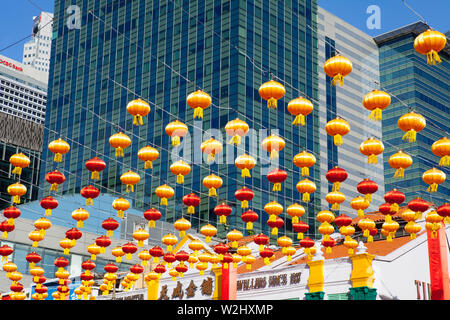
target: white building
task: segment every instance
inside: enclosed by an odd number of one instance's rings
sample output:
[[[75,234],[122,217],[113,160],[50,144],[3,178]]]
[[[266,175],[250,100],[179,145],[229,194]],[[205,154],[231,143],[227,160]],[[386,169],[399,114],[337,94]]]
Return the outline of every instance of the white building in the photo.
[[[23,57],[23,64],[31,67],[39,71],[49,72],[50,65],[51,49],[53,14],[46,12],[42,12],[39,16],[33,18],[33,38],[24,44]]]
[[[378,183],[379,190],[373,195],[373,201],[367,211],[377,211],[379,205],[383,203],[384,187],[383,162],[382,154],[378,156],[378,164],[367,164],[367,157],[361,154],[359,148],[360,144],[371,136],[381,140],[382,136],[381,122],[375,122],[368,119],[369,112],[362,105],[363,97],[378,86],[374,83],[379,81],[379,63],[378,48],[372,37],[318,6],[318,67],[320,104],[319,108],[320,134],[321,191],[322,209],[326,209],[329,205],[325,198],[326,194],[330,191],[328,182],[325,176],[328,170],[336,166],[345,169],[348,174],[348,178],[342,185],[340,191],[347,197],[340,207],[342,213],[356,215],[355,211],[350,206],[350,201],[357,196],[362,195],[356,191],[356,185],[366,177]],[[329,78],[323,71],[324,62],[338,52],[352,61],[353,71],[345,78],[343,86],[332,87],[329,82]],[[343,118],[350,124],[351,131],[343,137],[343,145],[338,147],[334,146],[332,137],[327,135],[324,129],[327,122],[339,116]]]
[[[23,64],[7,57],[0,55],[0,111],[12,115],[41,124],[45,124],[45,115],[47,95],[48,73],[44,71],[35,70],[32,66]]]

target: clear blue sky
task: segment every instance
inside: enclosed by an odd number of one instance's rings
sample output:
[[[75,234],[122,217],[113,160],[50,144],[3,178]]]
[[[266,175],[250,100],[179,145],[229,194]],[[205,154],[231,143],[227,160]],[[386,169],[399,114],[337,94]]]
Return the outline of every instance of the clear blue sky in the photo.
[[[417,16],[402,3],[402,0],[318,0],[318,5],[370,35],[375,36],[403,26],[419,20]],[[0,41],[0,54],[21,61],[24,41],[17,44],[6,50],[4,48],[30,35],[32,27],[32,17],[40,14],[38,7],[45,11],[53,12],[54,4],[54,0],[2,0],[0,14],[0,28],[1,32]],[[447,32],[450,28],[450,21],[449,17],[450,7],[450,0],[406,0],[406,3],[421,15],[433,28],[442,32]],[[365,12],[370,5],[377,5],[380,9],[380,14],[381,28],[371,30],[367,28],[366,21],[371,15]]]

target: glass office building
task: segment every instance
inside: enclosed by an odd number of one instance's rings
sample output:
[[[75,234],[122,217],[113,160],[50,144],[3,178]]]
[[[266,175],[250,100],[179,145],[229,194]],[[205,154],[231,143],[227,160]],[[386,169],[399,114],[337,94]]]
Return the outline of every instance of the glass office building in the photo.
[[[383,113],[383,141],[385,141],[384,162],[386,191],[396,188],[400,189],[405,193],[407,201],[419,196],[438,205],[448,201],[450,190],[448,179],[450,172],[447,167],[439,167],[439,158],[431,152],[431,145],[444,136],[448,136],[448,130],[450,126],[449,107],[450,96],[449,85],[450,66],[449,59],[450,50],[449,43],[439,54],[443,62],[436,65],[427,65],[426,57],[416,52],[413,46],[415,37],[429,28],[423,22],[418,22],[381,35],[374,38],[380,49],[380,78],[381,86],[394,96],[391,105]],[[398,118],[409,111],[413,110],[426,118],[427,124],[425,128],[417,134],[417,140],[413,144],[402,140],[404,132],[399,129],[397,124]],[[401,149],[411,155],[413,159],[413,164],[405,170],[405,175],[403,179],[394,178],[394,169],[390,167],[387,161],[391,155]],[[446,173],[447,180],[439,186],[436,193],[430,193],[426,191],[428,185],[423,182],[422,177],[423,172],[434,167],[438,168]]]
[[[142,177],[133,193],[126,194],[135,208],[146,209],[153,207],[160,208],[165,221],[173,223],[187,212],[181,198],[192,191],[201,195],[201,204],[190,218],[193,228],[219,221],[212,209],[223,201],[233,207],[233,213],[227,218],[228,227],[219,226],[221,234],[235,227],[245,233],[245,225],[240,218],[242,210],[234,195],[236,190],[245,185],[256,193],[249,207],[259,214],[259,221],[254,224],[254,232],[269,232],[264,205],[274,199],[286,207],[295,202],[303,204],[307,210],[304,220],[315,230],[315,212],[320,209],[320,168],[317,164],[310,173],[318,188],[309,203],[303,203],[295,185],[302,177],[292,161],[294,155],[305,149],[315,153],[319,164],[319,121],[317,109],[307,117],[305,127],[292,126],[293,117],[287,112],[287,102],[303,94],[318,102],[316,0],[291,0],[282,2],[273,0],[230,1],[182,0],[131,1],[83,0],[71,1],[55,0],[50,76],[44,145],[60,137],[71,143],[71,149],[60,164],[51,162],[53,155],[44,147],[42,177],[57,167],[67,178],[59,193],[79,193],[81,188],[92,182],[83,164],[96,155],[108,164],[98,184],[102,192],[117,196],[125,194],[119,175],[130,169]],[[170,138],[163,130],[173,120],[180,120],[188,125],[194,152],[186,157],[192,169],[183,184],[178,184],[169,169],[173,161]],[[252,154],[248,137],[240,147],[226,147],[225,124],[237,117],[247,122],[253,131],[258,147],[253,155],[259,163],[251,171],[252,177],[244,179],[234,164],[234,158],[245,151]],[[287,171],[288,176],[280,192],[274,192],[264,173],[269,166],[269,155],[259,147],[263,139],[270,133],[277,133],[286,140],[286,147],[280,152],[279,167]],[[209,164],[204,161],[196,162],[201,150],[195,139],[199,133],[204,141],[210,132],[223,143],[222,163]],[[285,85],[286,93],[276,110],[268,109],[258,92],[258,87],[272,77]],[[186,105],[186,95],[200,88],[212,96],[212,105],[204,111],[204,119],[193,119],[193,110]],[[126,110],[127,103],[139,96],[150,103],[151,111],[141,127],[132,126],[133,118]],[[132,137],[132,145],[126,149],[124,158],[116,159],[107,139],[119,130]],[[137,155],[138,150],[147,145],[155,146],[160,153],[151,170],[145,170]],[[212,173],[219,175],[224,182],[216,197],[208,197],[208,191],[202,184],[203,178]],[[167,207],[161,206],[155,192],[156,187],[166,183],[175,188],[175,196],[170,199]],[[291,230],[290,217],[286,215],[285,224],[280,233]],[[48,194],[49,186],[43,178],[44,195]]]

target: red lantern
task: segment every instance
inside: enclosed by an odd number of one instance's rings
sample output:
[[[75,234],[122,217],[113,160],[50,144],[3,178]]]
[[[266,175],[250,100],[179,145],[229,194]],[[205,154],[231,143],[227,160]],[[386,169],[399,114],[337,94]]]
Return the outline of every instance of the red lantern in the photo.
[[[391,204],[391,208],[393,212],[398,212],[399,209],[399,205],[405,201],[405,194],[400,191],[396,189],[393,189],[393,190],[386,192],[384,198],[387,203]]]
[[[367,178],[357,184],[357,191],[365,196],[365,199],[370,203],[372,200],[372,194],[376,192],[378,189],[378,185],[373,181]]]
[[[283,170],[276,168],[267,174],[267,180],[272,183],[274,183],[273,190],[274,191],[281,191],[281,183],[285,181],[287,177],[287,172]]]
[[[133,253],[134,254],[137,250],[138,249],[137,247],[134,243],[128,242],[130,243],[127,243],[122,246],[122,250],[126,255],[126,259],[129,260],[131,259]]]
[[[7,256],[13,253],[14,250],[10,247],[8,245],[4,245],[0,247],[0,254],[2,257],[2,261],[7,261]]]
[[[40,204],[43,209],[45,209],[45,216],[51,216],[51,213],[53,209],[57,208],[59,203],[58,202],[56,199],[50,196],[47,196],[40,201]]]
[[[180,265],[184,265],[184,262],[188,261],[189,257],[189,254],[183,250],[178,252],[175,255],[175,259],[180,262]]]
[[[30,264],[29,268],[32,269],[37,262],[38,264],[41,260],[41,256],[35,252],[30,252],[32,253],[27,254],[26,259]]]
[[[115,220],[113,218],[109,218],[105,220],[101,223],[103,229],[107,230],[106,236],[109,237],[110,237],[113,235],[113,231],[117,229],[119,227],[119,223]]]
[[[247,210],[241,214],[241,218],[244,223],[246,223],[246,229],[248,230],[252,230],[253,228],[253,223],[257,221],[259,217],[257,213],[251,210]]]
[[[392,207],[390,203],[385,203],[379,206],[379,212],[386,216],[385,219],[385,221],[389,222],[392,220],[391,216],[397,212],[393,211]]]
[[[248,204],[248,202],[252,200],[254,196],[254,192],[250,189],[244,186],[245,187],[243,187],[235,192],[235,197],[237,200],[242,202],[240,207],[244,209],[249,207]]]
[[[80,274],[80,279],[83,281],[90,281],[94,279],[94,275],[90,273],[84,272]]]
[[[161,276],[162,274],[166,272],[166,269],[164,265],[160,264],[159,264],[154,267],[153,271],[157,273]]]
[[[305,234],[309,229],[309,225],[306,223],[302,221],[300,221],[296,223],[292,223],[292,225],[293,231],[297,233],[297,239],[302,240],[304,236],[304,232]]]
[[[314,242],[311,238],[307,237],[306,237],[300,241],[300,245],[304,250],[305,254],[307,254],[307,255],[310,260],[312,256],[311,252],[311,248],[314,247],[315,243]]]
[[[332,246],[333,248],[336,244],[336,241],[332,238],[328,238],[330,239],[323,239],[321,243],[325,248],[326,246],[326,253],[331,253],[332,251]]]
[[[150,222],[148,224],[149,228],[154,228],[156,224],[155,225],[155,221],[161,219],[162,215],[160,211],[154,208],[147,209],[149,210],[144,211],[144,218]]]
[[[264,246],[268,244],[269,242],[269,237],[266,235],[262,233],[261,233],[257,235],[256,235],[253,240],[255,243],[255,244],[259,245],[259,249],[260,251],[264,249]]]
[[[231,253],[225,252],[227,253],[224,253],[222,258],[221,261],[224,269],[228,269],[229,268],[229,264],[233,262],[233,255]]]
[[[428,202],[418,197],[408,202],[408,208],[416,213],[416,219],[420,218],[422,217],[422,213],[426,211],[430,206]]]
[[[143,266],[139,265],[140,264],[136,264],[130,267],[130,271],[135,274],[139,274],[143,272],[144,270]]]
[[[111,239],[109,237],[105,236],[101,236],[97,238],[96,238],[95,242],[101,249],[101,251],[99,252],[103,253],[105,252],[105,248],[111,245]]]
[[[163,257],[163,260],[168,264],[168,268],[172,268],[172,263],[176,261],[175,255],[172,253],[165,253]]]
[[[2,232],[2,238],[6,239],[8,233],[13,231],[15,229],[15,225],[12,225],[8,223],[8,220],[5,220],[0,223],[0,232]]]
[[[284,225],[284,221],[281,217],[277,216],[276,217],[276,218],[272,220],[268,219],[267,224],[271,229],[272,231],[271,230],[272,235],[277,235],[278,233],[278,229],[283,227]]]
[[[119,268],[115,264],[111,263],[109,263],[104,266],[104,270],[108,273],[113,273],[117,272]]]
[[[228,205],[224,203],[221,203],[214,208],[214,212],[218,217],[219,215],[219,222],[225,224],[226,222],[226,217],[230,215],[232,212],[232,208]]]
[[[266,265],[270,264],[270,258],[273,256],[274,252],[273,250],[267,247],[264,247],[264,249],[260,251],[260,255],[263,259],[264,257],[264,262]]]
[[[340,184],[346,180],[348,176],[347,172],[343,169],[337,166],[335,166],[335,167],[329,170],[326,174],[326,179],[331,183],[333,183],[332,190],[333,191],[339,191],[340,187]]]
[[[20,292],[24,289],[23,285],[17,282],[18,283],[14,283],[10,286],[10,290],[14,292]]]
[[[352,221],[352,218],[344,214],[341,214],[335,218],[334,222],[339,228],[344,226],[348,226],[351,225]]]
[[[195,207],[199,206],[201,200],[199,196],[194,193],[191,193],[186,195],[182,198],[183,204],[184,204],[189,207],[188,208],[187,213],[190,214],[194,214],[195,212]]]
[[[85,165],[88,170],[92,172],[91,177],[92,180],[98,180],[99,178],[99,172],[103,171],[106,167],[106,163],[101,159],[97,157],[94,157],[86,162]]]
[[[188,271],[188,267],[186,265],[182,264],[178,264],[175,268],[175,270],[179,273],[180,277],[183,277],[183,274]]]
[[[450,204],[448,203],[444,203],[444,204],[440,206],[436,209],[436,213],[440,216],[444,218],[444,222],[446,223],[450,223]]]
[[[14,206],[11,206],[3,210],[3,213],[4,217],[8,219],[8,224],[13,225],[14,225],[14,219],[18,218],[21,214],[21,212],[18,208]]]
[[[82,262],[81,267],[83,270],[87,270],[84,273],[89,275],[91,270],[95,269],[96,268],[96,264],[92,261],[90,260],[86,260]]]
[[[64,174],[55,169],[55,170],[50,172],[46,174],[45,178],[47,182],[51,184],[50,191],[58,191],[58,185],[59,185],[65,182],[66,179]]]
[[[81,196],[84,196],[82,197],[86,198],[86,205],[93,205],[93,199],[97,198],[99,196],[100,192],[101,191],[97,188],[91,185],[89,185],[87,186],[82,188],[80,192]]]
[[[67,236],[65,237],[71,240],[74,246],[76,245],[76,240],[80,239],[82,236],[82,232],[75,228],[71,228],[73,229],[69,229],[65,234]]]
[[[69,265],[69,260],[63,257],[59,257],[54,260],[54,265],[60,269],[57,271],[61,271],[59,270],[66,267]]]
[[[164,255],[164,251],[161,247],[157,246],[155,246],[150,249],[149,250],[150,255],[153,257],[153,262],[155,263],[159,263],[159,257],[165,256]]]
[[[213,247],[214,252],[219,255],[219,260],[222,260],[223,256],[227,251],[228,253],[228,246],[222,243],[219,243]]]

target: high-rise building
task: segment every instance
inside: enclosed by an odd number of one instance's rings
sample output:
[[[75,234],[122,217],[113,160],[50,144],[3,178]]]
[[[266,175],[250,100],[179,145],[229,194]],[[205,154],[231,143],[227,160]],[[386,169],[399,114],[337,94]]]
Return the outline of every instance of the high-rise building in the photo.
[[[309,179],[315,181],[317,188],[309,203],[303,203],[295,185],[302,177],[292,161],[295,154],[305,149],[315,153],[319,164],[319,115],[317,110],[307,117],[305,127],[292,126],[293,117],[286,110],[287,102],[303,94],[318,102],[316,0],[295,0],[283,2],[271,0],[237,1],[221,0],[210,1],[200,0],[193,1],[165,0],[156,1],[56,0],[55,4],[49,90],[44,146],[60,136],[71,144],[71,149],[60,165],[52,163],[52,155],[44,147],[42,179],[46,172],[57,168],[65,173],[67,179],[62,188],[62,193],[78,193],[89,181],[89,173],[84,167],[85,162],[96,155],[105,160],[108,166],[101,174],[100,191],[114,195],[123,194],[125,189],[120,180],[121,174],[130,169],[140,174],[141,180],[129,197],[137,208],[160,207],[164,220],[172,223],[183,215],[182,197],[192,191],[201,195],[201,204],[191,218],[192,229],[217,220],[213,208],[223,201],[232,206],[234,212],[227,218],[228,230],[234,227],[244,231],[246,227],[239,217],[243,211],[235,197],[235,191],[245,185],[256,193],[249,207],[260,215],[253,232],[269,231],[264,205],[274,199],[286,207],[298,201],[308,210],[303,219],[315,230],[315,212],[320,209],[320,165],[311,168]],[[170,138],[164,131],[167,124],[177,119],[188,124],[192,154],[184,155],[193,168],[179,185],[169,168],[173,161]],[[274,192],[264,173],[269,166],[269,155],[260,148],[263,137],[276,132],[286,140],[286,147],[280,152],[279,167],[287,171],[288,176],[280,192]],[[224,131],[225,123],[237,117],[247,122],[254,133],[237,149],[226,146],[228,139]],[[223,143],[222,164],[197,163],[201,155],[197,137],[202,134],[201,143],[211,133]],[[258,87],[272,77],[285,85],[286,94],[278,103],[277,109],[269,109],[258,93]],[[186,105],[186,96],[200,87],[212,97],[212,105],[205,110],[203,119],[193,119],[193,110]],[[239,152],[252,153],[249,146],[253,138],[257,146],[253,154],[257,160],[257,166],[251,170],[252,178],[242,178],[233,160]],[[139,97],[150,102],[151,110],[142,127],[132,126],[133,119],[126,109],[127,103]],[[125,157],[117,159],[107,139],[121,130],[132,138],[132,145],[125,150]],[[146,145],[155,146],[160,153],[151,170],[144,170],[136,152]],[[223,186],[217,190],[218,197],[209,197],[201,179],[214,172],[224,180]],[[166,183],[176,190],[167,207],[161,206],[155,192],[156,187]],[[288,215],[280,233],[292,230]],[[181,147],[186,151],[189,140],[186,136]]]
[[[320,105],[319,109],[320,129],[320,143],[321,191],[322,207],[327,209],[330,205],[325,199],[328,192],[332,191],[332,184],[327,181],[326,172],[337,165],[347,171],[348,177],[342,184],[340,192],[344,193],[346,200],[340,206],[340,212],[356,216],[356,211],[350,207],[350,201],[360,195],[356,189],[356,185],[365,178],[375,181],[379,187],[378,191],[373,195],[373,199],[367,211],[376,211],[383,201],[384,189],[383,155],[378,155],[378,164],[369,164],[367,157],[360,152],[360,144],[372,136],[382,141],[381,122],[375,122],[368,119],[369,112],[362,106],[363,97],[372,90],[379,87],[379,65],[378,48],[372,37],[339,18],[319,7],[318,11],[319,55],[319,89]],[[331,86],[331,79],[323,71],[324,62],[337,54],[341,54],[352,62],[353,70],[345,79],[343,86]],[[334,145],[333,137],[328,135],[323,129],[328,121],[336,118],[338,116],[344,118],[349,124],[351,128],[349,133],[343,137],[344,144],[338,147]]]
[[[0,112],[9,114],[43,125],[45,120],[45,115],[47,92],[47,86],[48,76],[45,72],[36,70],[31,67],[4,56],[0,55]]]
[[[436,141],[449,134],[450,120],[448,116],[450,112],[449,102],[450,98],[449,84],[450,56],[450,47],[447,40],[447,45],[439,54],[442,62],[435,65],[428,65],[426,57],[416,52],[414,48],[414,38],[429,28],[424,22],[417,22],[378,36],[374,38],[379,47],[380,53],[380,80],[381,86],[394,96],[391,105],[383,113],[383,138],[385,142],[384,161],[386,192],[396,187],[405,193],[407,201],[419,196],[438,205],[448,201],[450,190],[448,179],[450,173],[447,167],[439,167],[439,158],[431,152],[431,145]],[[417,138],[415,142],[409,142],[401,139],[405,133],[398,126],[398,119],[410,111],[414,111],[426,118],[426,127],[417,133]],[[406,169],[404,178],[397,178],[393,176],[395,171],[388,163],[389,157],[400,150],[402,150],[412,156],[413,162],[411,166]],[[446,173],[447,180],[439,186],[436,193],[426,192],[428,185],[422,181],[422,173],[434,167],[438,168]]]
[[[42,13],[38,16],[33,17],[32,38],[24,44],[23,57],[23,64],[30,66],[36,70],[48,73],[50,65],[51,47],[52,36],[53,14],[48,12],[40,12]]]

